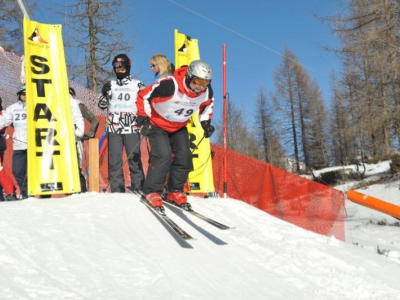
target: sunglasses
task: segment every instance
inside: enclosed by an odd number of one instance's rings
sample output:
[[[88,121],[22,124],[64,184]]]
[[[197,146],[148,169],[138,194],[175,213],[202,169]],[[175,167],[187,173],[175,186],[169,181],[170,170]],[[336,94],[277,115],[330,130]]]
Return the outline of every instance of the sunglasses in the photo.
[[[153,68],[157,66],[157,64],[151,64],[150,67]]]
[[[125,65],[127,64],[123,61],[120,62],[116,61],[118,62],[114,62],[113,66],[115,67],[113,68],[119,68],[127,66]]]
[[[198,78],[196,76],[193,80],[193,83],[200,86],[208,86],[210,82],[210,80]]]

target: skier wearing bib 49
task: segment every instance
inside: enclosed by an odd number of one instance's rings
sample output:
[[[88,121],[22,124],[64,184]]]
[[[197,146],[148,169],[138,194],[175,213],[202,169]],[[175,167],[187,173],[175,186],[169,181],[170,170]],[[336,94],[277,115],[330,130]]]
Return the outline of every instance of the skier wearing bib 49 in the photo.
[[[199,110],[199,120],[204,131],[204,138],[210,138],[214,131],[214,127],[210,124],[214,106],[213,93],[211,86],[212,74],[212,69],[209,64],[201,60],[195,60],[188,66],[177,69],[171,77],[166,77],[147,87],[138,93],[137,102],[137,118],[141,134],[149,139],[151,150],[148,172],[143,187],[143,192],[147,201],[154,207],[159,207],[163,204],[161,196],[168,172],[169,174],[166,199],[182,206],[188,202],[183,189],[189,173],[193,168],[188,131],[186,127],[192,115]]]

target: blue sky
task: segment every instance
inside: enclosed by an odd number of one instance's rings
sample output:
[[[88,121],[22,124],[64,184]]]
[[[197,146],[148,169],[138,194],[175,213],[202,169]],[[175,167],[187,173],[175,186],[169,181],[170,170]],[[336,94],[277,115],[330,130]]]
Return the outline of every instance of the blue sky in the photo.
[[[213,85],[215,96],[215,117],[219,119],[222,112],[222,45],[226,44],[227,54],[227,90],[230,99],[245,110],[247,118],[254,114],[254,103],[260,87],[265,87],[267,91],[274,91],[273,72],[282,60],[282,54],[286,45],[293,50],[311,77],[316,79],[327,102],[330,96],[329,75],[332,69],[339,70],[340,64],[334,54],[323,50],[320,45],[338,46],[337,39],[330,33],[328,25],[320,23],[312,14],[330,16],[334,14],[336,7],[333,0],[284,0],[280,1],[264,0],[233,1],[223,0],[204,0],[200,2],[179,0],[149,0],[147,1],[132,1],[130,17],[126,22],[127,37],[131,39],[135,48],[129,54],[132,60],[132,73],[146,84],[152,83],[153,75],[149,67],[148,59],[155,53],[164,53],[174,62],[174,29],[199,40],[201,58],[211,64],[214,72]],[[42,13],[37,13],[36,22],[50,22]],[[58,0],[53,3],[63,5],[64,1]]]

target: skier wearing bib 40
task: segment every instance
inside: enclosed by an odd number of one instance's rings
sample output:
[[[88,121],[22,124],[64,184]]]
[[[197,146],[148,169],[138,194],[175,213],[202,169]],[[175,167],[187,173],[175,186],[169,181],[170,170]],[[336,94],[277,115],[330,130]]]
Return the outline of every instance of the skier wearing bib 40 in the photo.
[[[111,192],[125,192],[125,184],[123,171],[122,152],[124,146],[129,166],[131,183],[130,189],[140,191],[142,188],[144,177],[141,160],[140,149],[140,135],[136,120],[136,115],[137,109],[135,104],[138,92],[144,88],[144,84],[140,81],[130,76],[131,61],[126,54],[119,54],[113,59],[112,64],[117,80],[113,80],[105,83],[102,89],[102,93],[98,99],[98,106],[102,109],[108,109],[108,117],[107,124],[109,155],[109,177]]]
[[[189,138],[186,126],[193,114],[199,111],[199,120],[204,131],[204,137],[210,138],[214,131],[214,127],[210,124],[213,110],[213,92],[210,84],[212,77],[212,67],[207,63],[197,59],[188,66],[184,66],[176,70],[172,77],[166,77],[147,87],[138,93],[137,102],[137,116],[141,134],[148,137],[151,147],[149,167],[143,190],[147,201],[155,207],[162,206],[161,194],[169,171],[169,176],[167,186],[168,192],[165,198],[179,205],[187,204],[187,196],[182,192],[189,173],[193,169]]]

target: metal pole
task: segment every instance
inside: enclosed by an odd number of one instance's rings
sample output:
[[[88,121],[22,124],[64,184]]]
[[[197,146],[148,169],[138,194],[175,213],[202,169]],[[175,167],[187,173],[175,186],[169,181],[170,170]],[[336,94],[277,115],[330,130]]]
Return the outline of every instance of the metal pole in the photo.
[[[21,60],[21,70],[20,79],[22,84],[24,84],[26,83],[25,66],[25,60],[24,55],[22,55]],[[27,19],[31,20],[31,18],[29,14],[27,9],[26,8],[24,3],[23,0],[17,0],[18,3],[22,12],[27,18]]]
[[[223,96],[223,140],[224,148],[223,146],[224,151],[223,158],[223,194],[224,198],[227,198],[227,157],[226,159],[227,153],[227,99],[226,94],[227,96],[226,89],[226,46],[227,45],[223,44]]]
[[[30,19],[31,19],[30,14],[29,16],[28,10],[27,10],[23,1],[24,0],[17,0],[18,3],[23,14],[26,15],[27,18]]]

